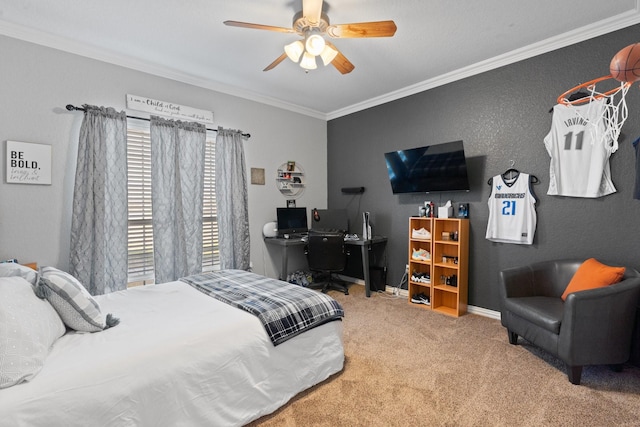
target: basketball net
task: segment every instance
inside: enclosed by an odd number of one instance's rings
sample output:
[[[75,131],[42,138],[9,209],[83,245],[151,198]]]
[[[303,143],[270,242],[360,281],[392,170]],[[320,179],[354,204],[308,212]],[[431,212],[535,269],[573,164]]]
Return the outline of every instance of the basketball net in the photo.
[[[620,82],[620,86],[604,92],[596,91],[596,84],[604,80],[614,79],[610,75],[595,79],[577,86],[569,90],[558,97],[558,103],[568,107],[572,107],[589,102],[589,107],[587,110],[586,117],[577,110],[576,113],[589,124],[592,120],[591,112],[592,105],[591,101],[599,99],[606,99],[604,107],[591,128],[591,132],[595,134],[599,123],[602,122],[604,129],[604,135],[608,137],[612,142],[612,152],[616,151],[618,147],[618,138],[621,132],[622,127],[628,117],[628,109],[626,101],[626,95],[631,85],[629,82]],[[568,100],[567,96],[579,89],[586,89],[589,95],[585,97],[571,101]]]

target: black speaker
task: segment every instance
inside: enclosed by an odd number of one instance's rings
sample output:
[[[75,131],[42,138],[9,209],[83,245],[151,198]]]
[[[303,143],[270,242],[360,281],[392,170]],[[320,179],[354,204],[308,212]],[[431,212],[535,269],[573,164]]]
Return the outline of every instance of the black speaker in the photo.
[[[341,189],[341,190],[343,194],[359,194],[364,193],[365,189],[365,187],[345,187]]]

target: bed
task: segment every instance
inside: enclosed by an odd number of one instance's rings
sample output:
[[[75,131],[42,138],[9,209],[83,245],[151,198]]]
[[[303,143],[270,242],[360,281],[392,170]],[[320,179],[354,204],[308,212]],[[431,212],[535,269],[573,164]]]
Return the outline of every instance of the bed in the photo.
[[[183,281],[160,284],[135,288],[94,297],[103,313],[112,313],[120,319],[119,325],[93,333],[66,332],[51,348],[41,370],[31,380],[0,390],[0,426],[112,426],[225,426],[242,425],[274,411],[300,392],[343,370],[342,321],[326,321],[275,345],[257,316],[206,295],[200,289]],[[277,281],[280,286],[300,287]]]

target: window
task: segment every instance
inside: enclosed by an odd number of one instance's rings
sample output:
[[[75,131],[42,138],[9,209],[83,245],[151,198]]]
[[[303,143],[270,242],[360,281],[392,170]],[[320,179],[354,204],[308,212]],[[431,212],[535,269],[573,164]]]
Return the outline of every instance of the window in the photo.
[[[128,196],[128,286],[134,286],[154,283],[153,237],[152,220],[151,179],[151,149],[150,132],[146,129],[139,129],[129,128],[127,134]],[[217,210],[215,192],[215,145],[213,140],[208,138],[206,142],[205,159],[203,213],[203,258],[202,263],[203,271],[213,270],[219,267]]]
[[[128,129],[127,136],[128,195],[128,278],[129,286],[153,283],[154,274],[153,265],[153,235],[151,219],[151,149],[149,132]]]
[[[219,254],[219,237],[217,217],[217,207],[215,189],[215,141],[207,139],[206,143],[205,156],[204,185],[203,216],[203,256],[202,263],[204,271],[218,269],[220,265]]]

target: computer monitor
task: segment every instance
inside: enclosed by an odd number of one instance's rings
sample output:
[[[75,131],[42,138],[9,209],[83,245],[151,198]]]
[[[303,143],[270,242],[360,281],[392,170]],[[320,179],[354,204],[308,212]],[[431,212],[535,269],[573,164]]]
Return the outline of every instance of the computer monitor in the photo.
[[[346,233],[349,232],[348,217],[346,209],[317,209],[312,211],[312,218],[310,228],[314,230],[338,230]]]
[[[282,236],[285,234],[303,233],[308,232],[307,211],[306,207],[286,208],[279,208],[277,210],[277,221],[278,235]]]

